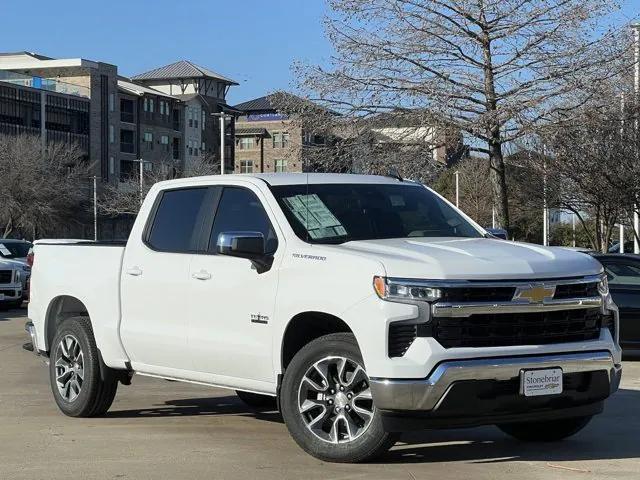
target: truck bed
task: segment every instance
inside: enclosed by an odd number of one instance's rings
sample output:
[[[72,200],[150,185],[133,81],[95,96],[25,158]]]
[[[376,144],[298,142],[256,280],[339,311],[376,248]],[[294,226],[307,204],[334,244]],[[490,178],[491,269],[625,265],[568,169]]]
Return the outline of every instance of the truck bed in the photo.
[[[95,242],[83,240],[41,240],[34,243],[34,263],[31,280],[31,300],[29,304],[29,315],[35,326],[38,338],[44,340],[44,349],[48,351],[50,347],[47,332],[47,322],[55,318],[65,296],[83,299],[87,311],[91,317],[97,344],[100,346],[104,359],[110,359],[109,366],[122,368],[127,359],[120,343],[118,333],[121,315],[120,300],[120,281],[123,256],[126,242]],[[54,299],[53,307],[47,311],[49,306]],[[64,316],[68,314],[68,308],[65,308]]]

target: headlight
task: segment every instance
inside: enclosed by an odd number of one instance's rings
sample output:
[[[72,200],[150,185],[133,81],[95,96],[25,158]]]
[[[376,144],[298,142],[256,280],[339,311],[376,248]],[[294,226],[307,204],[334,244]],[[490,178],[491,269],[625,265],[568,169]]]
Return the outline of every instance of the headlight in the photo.
[[[598,290],[601,295],[605,296],[609,294],[608,279],[607,274],[603,274],[598,284]]]
[[[409,301],[423,301],[430,302],[438,300],[442,294],[441,289],[420,285],[413,282],[386,278],[386,277],[375,276],[373,282],[374,289],[379,297],[384,300]]]
[[[22,275],[20,270],[16,270],[15,273],[15,282],[20,282],[21,280],[21,275]]]

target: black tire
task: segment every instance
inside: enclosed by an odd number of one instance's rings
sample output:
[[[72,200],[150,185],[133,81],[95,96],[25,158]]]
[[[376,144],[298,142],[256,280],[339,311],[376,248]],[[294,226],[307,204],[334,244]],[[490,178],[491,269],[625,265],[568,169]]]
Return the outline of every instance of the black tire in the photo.
[[[275,410],[277,407],[276,397],[272,396],[266,395],[243,391],[236,390],[236,394],[240,399],[244,403],[250,407],[257,409],[271,409]]]
[[[105,369],[105,378],[101,379],[99,353],[95,341],[89,317],[73,317],[64,321],[59,328],[51,345],[50,354],[50,364],[49,368],[51,389],[55,400],[59,408],[65,415],[73,417],[91,417],[103,415],[108,411],[116,395],[118,380],[106,366]],[[81,350],[83,361],[83,379],[80,390],[75,398],[65,399],[59,390],[56,379],[56,365],[62,340],[69,336],[76,340]]]
[[[548,442],[559,441],[569,437],[581,431],[590,421],[592,416],[573,418],[561,419],[554,421],[517,423],[509,424],[497,425],[498,428],[505,433],[521,441],[528,442]]]
[[[286,369],[281,387],[280,398],[281,411],[286,425],[291,435],[301,448],[311,455],[324,461],[346,463],[364,462],[375,458],[387,451],[397,441],[397,434],[385,432],[379,411],[373,407],[373,415],[368,426],[358,437],[343,443],[331,443],[320,438],[309,429],[299,409],[299,393],[303,379],[308,370],[317,362],[328,357],[338,356],[351,360],[364,368],[362,357],[354,335],[345,333],[338,333],[323,336],[309,343],[298,352]]]

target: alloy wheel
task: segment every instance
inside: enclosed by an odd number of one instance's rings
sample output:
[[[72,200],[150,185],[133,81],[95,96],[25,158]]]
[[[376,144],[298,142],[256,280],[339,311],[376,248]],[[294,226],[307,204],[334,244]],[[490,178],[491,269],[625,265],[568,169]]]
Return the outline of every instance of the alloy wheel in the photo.
[[[61,397],[68,402],[72,402],[77,398],[81,391],[84,380],[84,356],[79,341],[73,335],[67,334],[61,340],[56,351],[55,364],[56,384]]]
[[[310,367],[301,380],[298,392],[298,408],[306,426],[315,436],[324,441],[332,443],[346,443],[357,439],[369,428],[375,412],[368,377],[363,367],[354,360],[340,356],[330,356],[319,360]]]

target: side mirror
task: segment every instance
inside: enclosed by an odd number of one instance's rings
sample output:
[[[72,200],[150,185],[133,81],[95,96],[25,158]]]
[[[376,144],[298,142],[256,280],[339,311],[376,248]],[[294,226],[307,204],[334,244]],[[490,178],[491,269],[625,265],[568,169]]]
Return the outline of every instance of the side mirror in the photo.
[[[245,232],[223,232],[219,234],[217,241],[217,252],[221,255],[232,256],[251,260],[258,273],[263,273],[269,270],[273,262],[273,256],[266,253],[264,235],[258,232],[243,231]]]
[[[259,232],[224,232],[219,234],[217,241],[217,252],[222,255],[235,256],[245,258],[253,258],[265,255],[265,243],[263,234]]]
[[[508,239],[508,233],[505,229],[499,228],[485,228],[485,229],[488,233],[494,237],[506,240]]]

